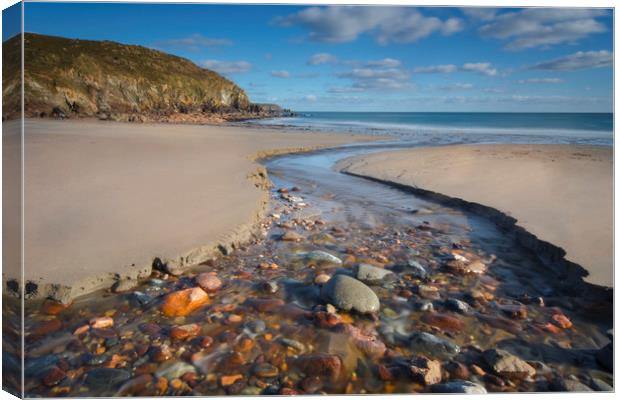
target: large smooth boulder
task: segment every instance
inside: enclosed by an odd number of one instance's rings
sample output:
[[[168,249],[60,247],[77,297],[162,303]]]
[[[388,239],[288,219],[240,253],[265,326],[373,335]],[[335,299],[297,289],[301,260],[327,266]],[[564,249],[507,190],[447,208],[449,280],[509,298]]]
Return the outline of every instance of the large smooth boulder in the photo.
[[[338,274],[330,279],[322,288],[321,293],[322,300],[326,302],[334,305],[340,309],[347,311],[355,311],[361,313],[371,313],[378,312],[380,308],[380,302],[376,294],[367,286],[358,280],[345,275]]]

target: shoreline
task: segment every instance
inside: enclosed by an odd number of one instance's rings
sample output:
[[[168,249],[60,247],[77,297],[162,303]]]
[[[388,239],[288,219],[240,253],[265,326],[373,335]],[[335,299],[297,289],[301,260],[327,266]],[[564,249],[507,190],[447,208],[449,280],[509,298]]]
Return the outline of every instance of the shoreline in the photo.
[[[79,296],[115,286],[130,287],[151,274],[153,261],[160,258],[163,269],[176,274],[252,240],[267,209],[269,201],[269,179],[259,159],[280,154],[310,151],[343,144],[378,139],[360,135],[291,132],[226,126],[147,123],[143,124],[89,121],[50,121],[26,120],[30,133],[26,139],[26,205],[26,261],[26,283],[31,283],[26,299],[50,298],[66,303]],[[4,284],[19,277],[7,276],[5,269]],[[158,233],[147,232],[151,225]]]
[[[390,185],[448,205],[465,209],[490,218],[500,228],[516,235],[520,243],[536,253],[547,266],[552,265],[571,282],[582,281],[603,288],[613,288],[613,270],[612,247],[612,229],[604,221],[612,212],[610,185],[611,176],[594,176],[585,164],[596,164],[593,168],[606,170],[607,162],[612,163],[611,156],[612,148],[606,146],[477,144],[429,147],[377,153],[353,157],[340,161],[336,167],[340,172]],[[568,232],[568,227],[557,227],[559,214],[579,232]],[[592,199],[609,191],[609,198],[603,194],[598,204]],[[573,159],[564,157],[571,151]],[[516,196],[517,191],[523,192],[523,197]],[[594,230],[597,234],[596,239],[591,237]],[[552,188],[545,191],[544,184]],[[554,156],[546,159],[553,152]]]

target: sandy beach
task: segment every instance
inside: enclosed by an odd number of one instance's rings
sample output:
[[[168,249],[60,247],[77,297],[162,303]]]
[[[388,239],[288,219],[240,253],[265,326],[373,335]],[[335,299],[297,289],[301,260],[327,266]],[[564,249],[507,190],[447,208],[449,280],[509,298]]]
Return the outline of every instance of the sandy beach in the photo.
[[[580,265],[589,271],[586,282],[613,287],[613,151],[611,147],[603,147],[568,145],[461,145],[388,152],[356,157],[341,162],[337,167],[344,171],[419,188],[495,208],[517,219],[518,224],[541,239],[564,249],[568,260]]]
[[[259,219],[268,199],[262,168],[253,160],[258,155],[336,145],[363,139],[359,136],[301,133],[234,127],[159,124],[138,124],[86,121],[27,120],[26,124],[25,197],[25,279],[38,285],[36,295],[67,299],[101,288],[108,288],[118,280],[148,276],[155,256],[180,269],[204,261],[214,255],[218,246],[230,247],[249,238],[251,229]]]

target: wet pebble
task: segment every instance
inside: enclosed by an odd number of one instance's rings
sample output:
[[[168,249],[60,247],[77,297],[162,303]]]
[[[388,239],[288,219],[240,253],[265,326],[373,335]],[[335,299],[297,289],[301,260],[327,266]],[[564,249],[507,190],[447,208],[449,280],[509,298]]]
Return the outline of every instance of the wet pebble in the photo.
[[[514,378],[519,379],[524,379],[532,376],[536,374],[536,370],[529,364],[518,357],[505,350],[499,349],[489,349],[483,353],[483,357],[492,370],[500,376],[510,379]]]
[[[445,304],[448,309],[462,314],[467,314],[471,313],[472,310],[470,305],[466,303],[465,302],[455,298],[450,298],[446,300]]]
[[[162,311],[166,317],[170,317],[185,316],[197,309],[203,306],[209,302],[209,296],[202,288],[190,288],[171,293],[166,296],[162,305]]]
[[[218,290],[222,287],[222,283],[215,272],[211,271],[212,272],[207,272],[201,273],[195,277],[196,284],[201,287],[204,291],[209,292],[214,292]]]
[[[321,289],[321,298],[326,302],[330,303],[343,310],[348,311],[352,310],[361,313],[371,313],[379,311],[380,303],[376,294],[367,286],[363,283],[353,278],[343,275],[336,275],[329,280]]]
[[[432,334],[424,332],[416,332],[409,338],[409,345],[412,351],[416,353],[426,354],[431,357],[442,359],[448,359],[454,356],[460,352],[460,347],[448,339],[442,338]]]
[[[109,391],[109,389],[117,387],[122,383],[128,380],[131,376],[129,372],[123,369],[107,368],[97,368],[87,372],[85,383],[87,384],[92,391],[96,392],[99,390],[104,390]]]
[[[155,373],[156,378],[163,377],[169,380],[175,379],[180,377],[187,373],[195,373],[196,371],[195,367],[187,363],[180,361],[168,361],[161,364]]]
[[[434,393],[453,393],[476,394],[486,394],[487,392],[485,388],[481,385],[470,381],[462,380],[454,380],[445,383],[441,383],[431,386],[430,391]]]
[[[368,264],[360,264],[355,267],[354,272],[355,276],[358,280],[367,284],[377,284],[382,282],[397,279],[392,271],[381,268],[376,267]]]

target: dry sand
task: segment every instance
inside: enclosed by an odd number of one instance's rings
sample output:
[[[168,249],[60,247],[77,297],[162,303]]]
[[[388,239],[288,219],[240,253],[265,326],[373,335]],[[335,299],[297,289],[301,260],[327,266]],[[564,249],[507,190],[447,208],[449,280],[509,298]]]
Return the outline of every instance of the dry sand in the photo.
[[[364,139],[359,136],[291,132],[234,127],[158,124],[137,124],[85,121],[26,120],[25,148],[25,278],[38,284],[39,295],[48,295],[65,300],[96,289],[110,287],[116,278],[147,275],[155,256],[186,266],[209,259],[219,244],[227,245],[247,239],[251,228],[260,216],[268,199],[268,193],[261,187],[265,182],[254,176],[261,168],[253,159],[256,154],[337,145]]]
[[[611,147],[555,145],[462,145],[377,153],[344,160],[337,166],[341,169],[357,174],[416,187],[495,208],[517,219],[518,224],[539,238],[562,248],[567,252],[566,259],[583,266],[589,273],[585,281],[606,286],[613,286],[613,171],[613,152]]]

